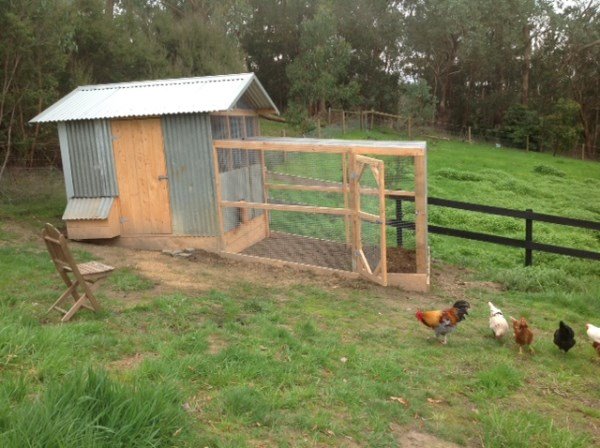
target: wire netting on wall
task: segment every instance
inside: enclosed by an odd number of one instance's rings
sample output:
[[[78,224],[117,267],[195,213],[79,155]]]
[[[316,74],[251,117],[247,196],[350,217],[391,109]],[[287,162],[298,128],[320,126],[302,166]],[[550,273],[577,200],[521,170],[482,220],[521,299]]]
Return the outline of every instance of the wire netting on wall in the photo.
[[[217,154],[222,200],[231,201],[264,202],[263,172],[260,152],[255,150],[227,149],[218,149]],[[233,208],[223,208],[223,224],[226,232],[237,228],[243,222],[240,210]],[[252,209],[248,211],[247,218],[252,219],[262,215],[263,209]]]

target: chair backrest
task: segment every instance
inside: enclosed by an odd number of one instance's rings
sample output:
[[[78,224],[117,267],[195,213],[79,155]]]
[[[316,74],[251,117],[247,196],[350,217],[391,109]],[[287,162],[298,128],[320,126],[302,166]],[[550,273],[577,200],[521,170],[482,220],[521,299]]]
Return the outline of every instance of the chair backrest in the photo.
[[[52,260],[59,271],[70,271],[79,276],[77,265],[69,249],[66,238],[52,225],[48,223],[46,223],[42,232],[42,236]]]

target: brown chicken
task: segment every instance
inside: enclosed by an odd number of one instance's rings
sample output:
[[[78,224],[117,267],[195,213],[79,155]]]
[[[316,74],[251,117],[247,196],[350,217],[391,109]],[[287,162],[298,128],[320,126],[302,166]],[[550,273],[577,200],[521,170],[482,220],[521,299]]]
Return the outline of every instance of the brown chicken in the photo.
[[[533,332],[529,328],[526,318],[522,317],[518,320],[511,317],[512,322],[513,320],[513,325],[515,337],[515,341],[519,346],[519,353],[522,354],[523,352],[523,346],[527,346],[531,353],[535,353],[531,345],[533,341]]]
[[[434,329],[437,338],[443,335],[443,339],[440,341],[443,345],[447,343],[447,335],[455,330],[457,324],[464,319],[468,312],[470,305],[467,301],[461,300],[455,302],[452,308],[441,310],[436,310],[424,311],[418,310],[415,315],[418,320],[428,327]]]

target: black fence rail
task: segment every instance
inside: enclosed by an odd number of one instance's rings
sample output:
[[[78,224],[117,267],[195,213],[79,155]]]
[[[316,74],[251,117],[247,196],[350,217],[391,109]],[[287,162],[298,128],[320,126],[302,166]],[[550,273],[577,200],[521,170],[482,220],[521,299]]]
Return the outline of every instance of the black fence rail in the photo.
[[[428,204],[470,211],[521,219],[525,219],[525,236],[523,240],[484,233],[438,226],[429,224],[428,228],[429,232],[437,234],[457,237],[525,249],[525,266],[531,266],[533,262],[533,251],[539,251],[600,261],[600,253],[596,252],[535,242],[533,240],[533,223],[536,221],[600,231],[600,222],[591,221],[538,213],[530,209],[524,210],[518,210],[429,197]],[[396,214],[395,219],[387,221],[387,225],[397,228],[397,243],[400,248],[403,244],[403,229],[414,229],[414,223],[403,219],[402,201],[414,202],[414,198],[406,197],[402,198],[396,197],[390,197],[396,201]]]

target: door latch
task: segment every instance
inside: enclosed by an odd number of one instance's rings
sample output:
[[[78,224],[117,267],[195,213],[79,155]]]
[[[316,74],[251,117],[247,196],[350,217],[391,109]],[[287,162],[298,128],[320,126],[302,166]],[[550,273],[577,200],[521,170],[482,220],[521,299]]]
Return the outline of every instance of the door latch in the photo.
[[[159,175],[158,178],[158,180],[168,180],[168,176],[166,175]]]

